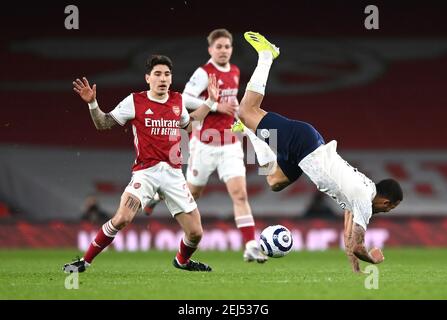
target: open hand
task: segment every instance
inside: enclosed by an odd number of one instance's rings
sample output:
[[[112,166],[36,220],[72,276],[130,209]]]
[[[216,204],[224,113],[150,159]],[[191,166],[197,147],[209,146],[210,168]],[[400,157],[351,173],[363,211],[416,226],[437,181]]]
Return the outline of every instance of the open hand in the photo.
[[[378,264],[384,261],[384,256],[382,252],[379,248],[372,248],[369,252],[369,253],[371,257],[374,261],[375,264]]]
[[[86,77],[82,77],[82,82],[80,79],[76,79],[73,83],[73,89],[86,103],[90,103],[96,100],[96,84],[94,84],[92,88],[90,86],[88,81]]]
[[[208,96],[212,101],[216,101],[217,102],[219,98],[219,90],[216,77],[215,74],[210,74],[208,78],[208,89],[207,87],[208,92]]]

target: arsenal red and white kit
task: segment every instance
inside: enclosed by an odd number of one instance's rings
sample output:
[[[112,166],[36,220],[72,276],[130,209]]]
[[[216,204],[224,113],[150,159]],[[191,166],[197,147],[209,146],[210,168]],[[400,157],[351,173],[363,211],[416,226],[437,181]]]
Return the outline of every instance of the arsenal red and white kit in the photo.
[[[194,210],[197,206],[190,193],[181,170],[182,160],[179,145],[181,137],[180,130],[189,124],[189,115],[185,107],[180,93],[170,91],[165,100],[158,100],[151,97],[148,91],[133,93],[120,102],[110,114],[119,124],[124,125],[130,120],[134,137],[134,144],[136,155],[131,182],[125,191],[133,194],[140,199],[143,209],[158,191],[165,199],[166,204],[172,215]]]
[[[190,157],[188,162],[187,181],[196,186],[205,186],[210,175],[217,169],[219,177],[225,183],[230,179],[234,177],[245,176],[246,172],[245,166],[243,160],[244,156],[241,144],[237,138],[231,131],[231,127],[235,120],[233,116],[228,115],[217,112],[210,112],[204,120],[196,133],[193,133],[190,143]],[[198,68],[191,77],[184,90],[185,104],[188,109],[194,109],[201,105],[208,96],[207,90],[208,82],[208,76],[215,73],[219,89],[219,102],[227,102],[235,105],[239,105],[237,97],[239,84],[240,72],[238,67],[231,64],[225,68],[215,64],[211,59],[206,64]]]

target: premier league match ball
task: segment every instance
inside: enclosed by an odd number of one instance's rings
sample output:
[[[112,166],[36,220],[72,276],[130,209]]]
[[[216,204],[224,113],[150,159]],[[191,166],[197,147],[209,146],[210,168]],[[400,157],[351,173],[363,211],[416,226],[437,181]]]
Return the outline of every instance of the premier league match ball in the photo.
[[[290,252],[293,245],[293,241],[292,236],[289,230],[285,227],[281,225],[276,225],[267,227],[263,230],[260,236],[260,247],[264,254],[270,257],[277,258],[282,257],[286,255]]]

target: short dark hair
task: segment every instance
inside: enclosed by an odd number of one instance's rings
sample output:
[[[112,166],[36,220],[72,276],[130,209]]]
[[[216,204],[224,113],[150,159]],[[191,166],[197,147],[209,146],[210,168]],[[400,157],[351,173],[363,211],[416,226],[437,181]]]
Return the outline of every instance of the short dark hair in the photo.
[[[146,73],[149,74],[150,74],[153,68],[157,65],[166,65],[172,73],[173,64],[170,58],[166,56],[162,55],[153,55],[147,59],[146,64]]]
[[[404,200],[403,199],[403,193],[400,185],[396,180],[392,179],[385,179],[376,184],[377,195],[378,195],[387,199],[393,203]]]
[[[207,38],[209,46],[211,46],[217,39],[222,37],[227,38],[229,39],[231,43],[233,42],[233,38],[231,33],[226,29],[220,28],[222,29],[216,29],[210,32],[210,33]]]

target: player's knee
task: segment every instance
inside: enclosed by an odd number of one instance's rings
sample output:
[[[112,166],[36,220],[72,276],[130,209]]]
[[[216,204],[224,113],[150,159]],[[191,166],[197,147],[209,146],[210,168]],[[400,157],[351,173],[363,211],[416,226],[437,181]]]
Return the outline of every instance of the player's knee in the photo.
[[[132,222],[132,216],[130,215],[125,214],[121,213],[117,213],[112,220],[112,223],[116,228],[120,230],[124,228]]]
[[[203,230],[200,228],[196,228],[192,229],[187,232],[186,231],[186,235],[188,239],[188,240],[194,243],[199,243],[203,235]]]

